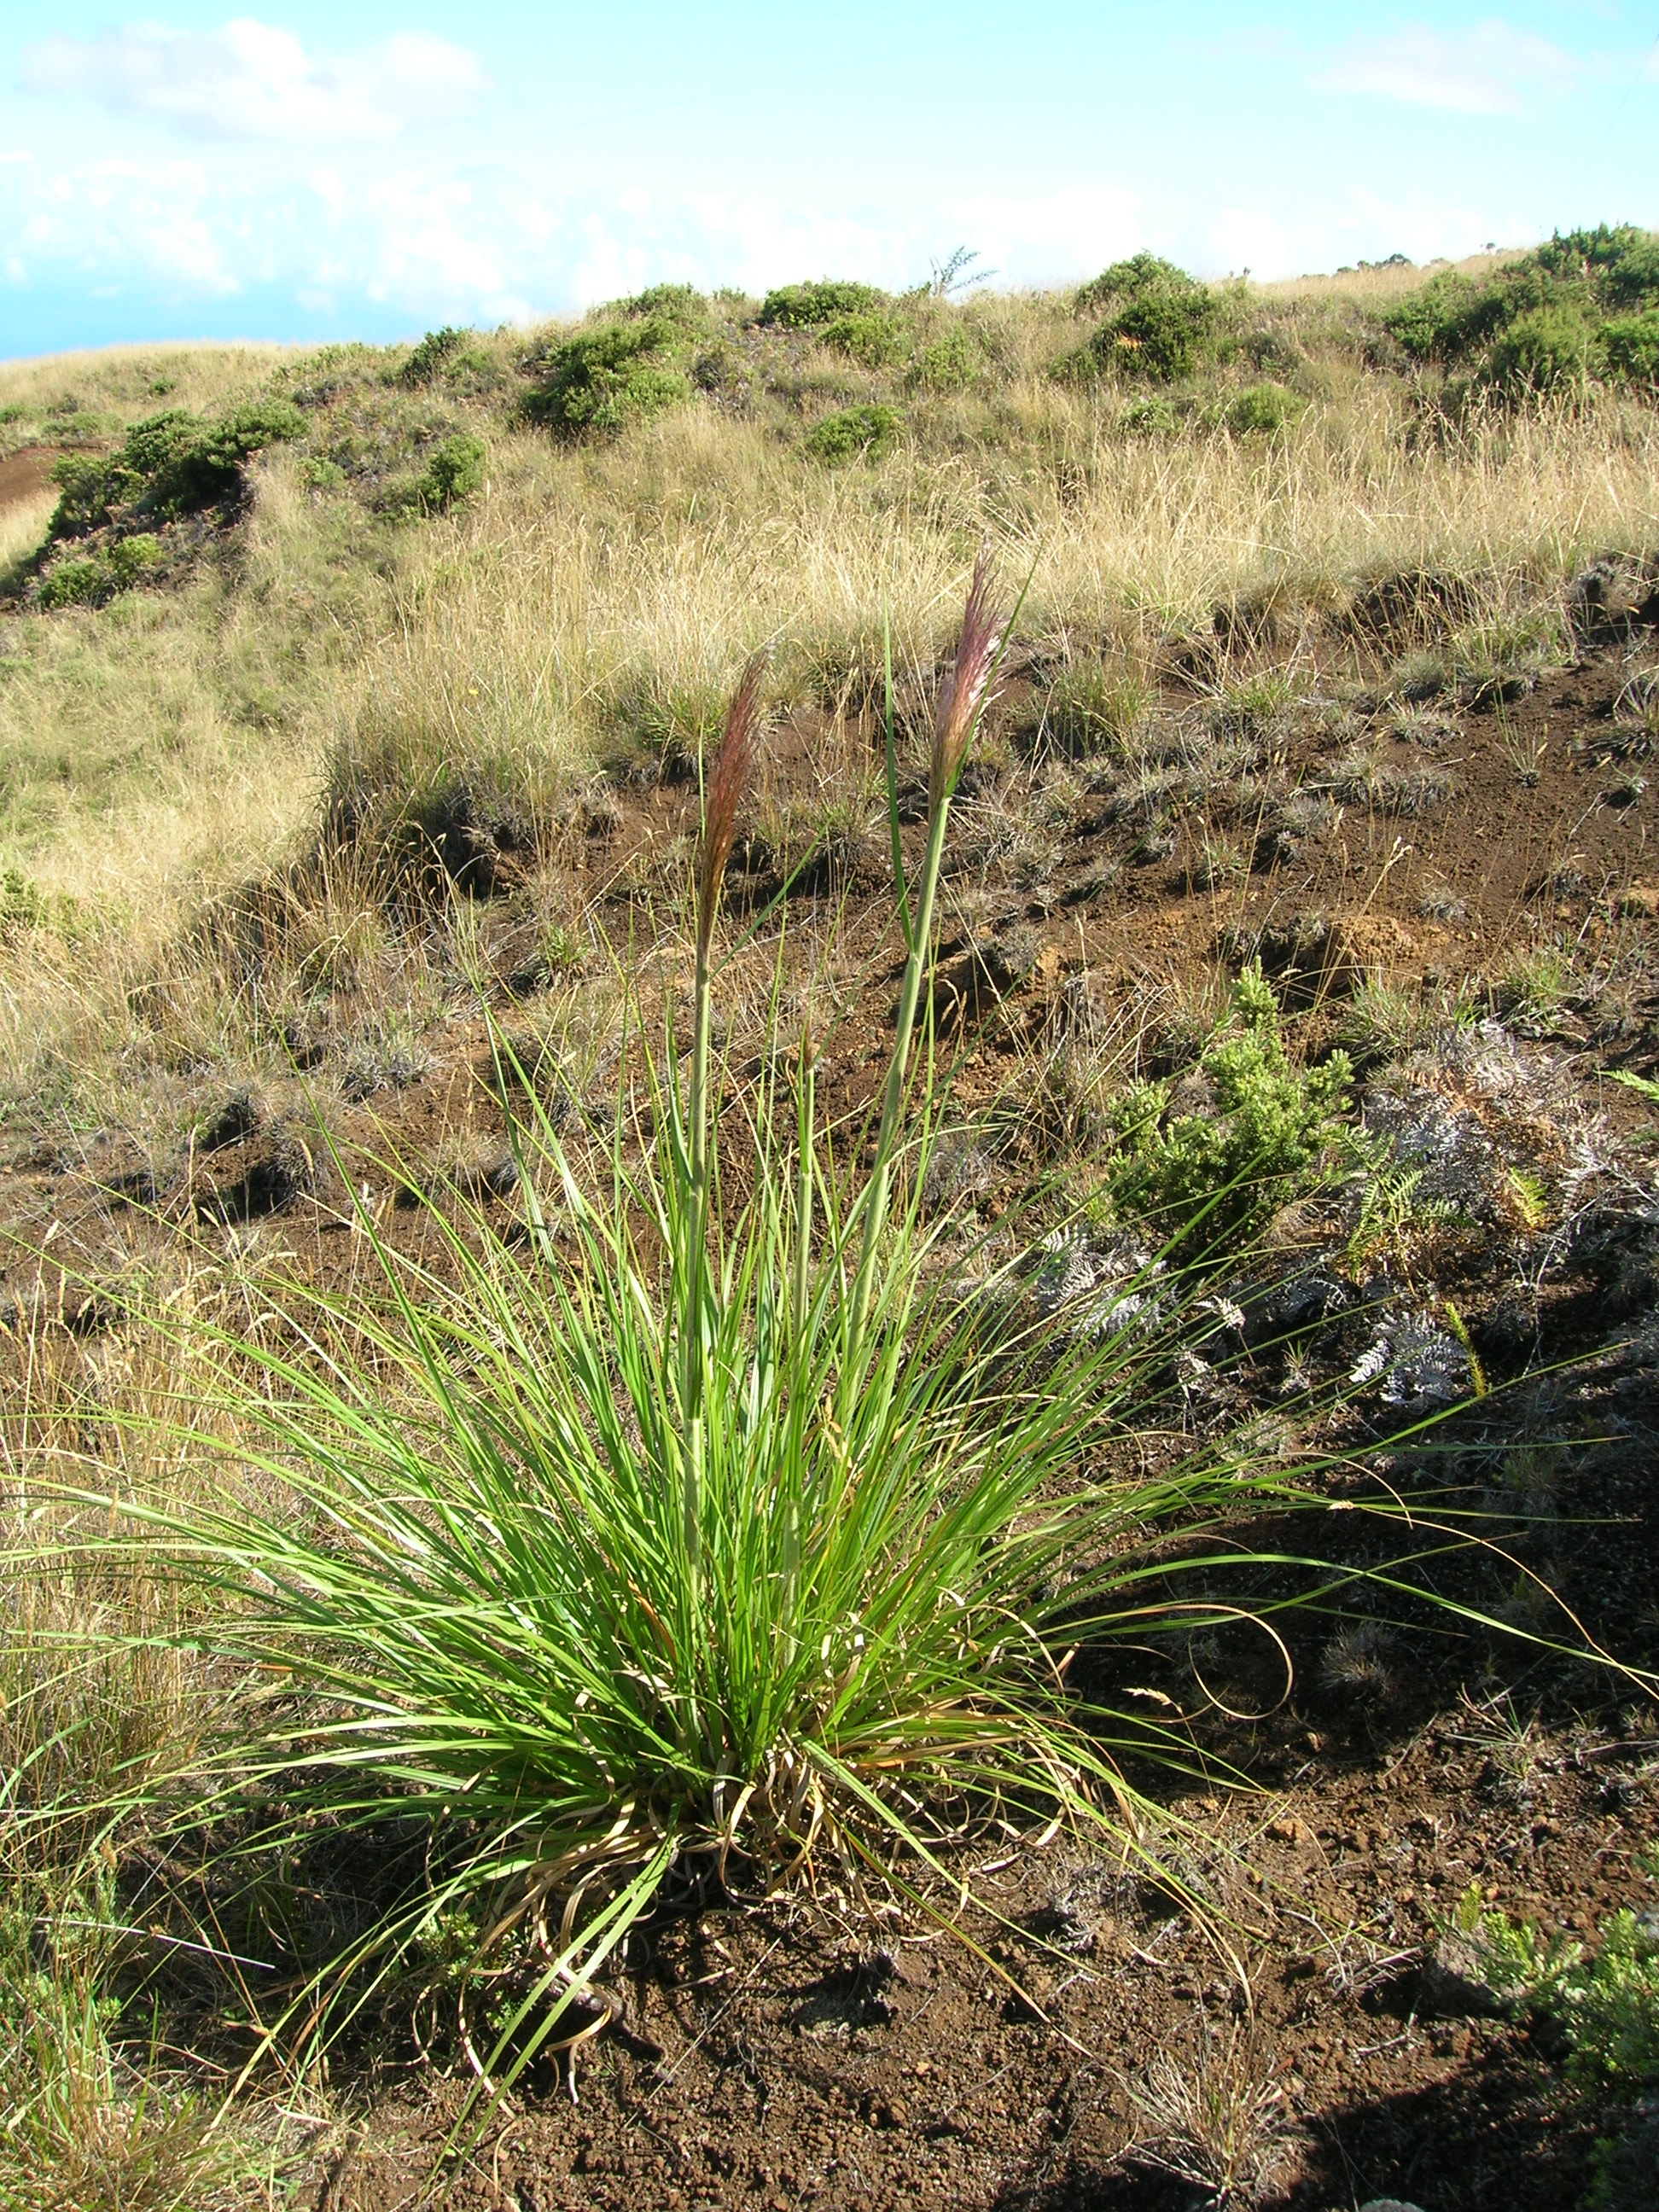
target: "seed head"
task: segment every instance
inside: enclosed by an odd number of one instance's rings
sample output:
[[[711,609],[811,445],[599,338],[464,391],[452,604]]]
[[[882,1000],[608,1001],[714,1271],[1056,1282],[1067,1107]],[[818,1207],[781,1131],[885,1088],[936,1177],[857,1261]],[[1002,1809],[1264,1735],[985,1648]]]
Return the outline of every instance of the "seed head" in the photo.
[[[954,661],[940,688],[936,704],[930,776],[930,806],[935,810],[953,788],[982,708],[1006,627],[1006,615],[992,601],[992,574],[989,548],[986,544],[977,556]]]
[[[751,769],[762,720],[761,688],[769,658],[763,651],[751,657],[727,711],[720,744],[707,787],[698,908],[698,948],[705,953],[710,943],[720,889],[734,842],[738,812]]]

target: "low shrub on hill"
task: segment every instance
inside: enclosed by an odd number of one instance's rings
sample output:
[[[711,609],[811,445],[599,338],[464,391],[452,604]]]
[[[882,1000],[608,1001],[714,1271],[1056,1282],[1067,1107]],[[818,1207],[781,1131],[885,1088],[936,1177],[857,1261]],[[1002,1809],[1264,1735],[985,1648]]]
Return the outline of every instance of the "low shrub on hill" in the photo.
[[[823,326],[819,334],[819,343],[873,371],[890,365],[902,353],[905,343],[903,330],[888,315],[868,311],[838,315]]]
[[[205,421],[183,410],[169,410],[134,425],[119,450],[112,456],[64,455],[53,470],[61,495],[49,530],[53,541],[82,536],[125,514],[167,520],[241,496],[246,460],[265,447],[304,434],[307,418],[292,401],[276,397],[248,403],[216,419]]]
[[[902,419],[897,410],[885,404],[872,404],[841,410],[819,420],[805,440],[807,451],[820,460],[836,465],[860,457],[876,458],[889,448],[902,426]]]
[[[1073,304],[1079,313],[1110,310],[1084,347],[1066,366],[1157,383],[1172,383],[1192,374],[1213,351],[1221,313],[1212,292],[1173,264],[1143,252],[1111,266],[1079,291]]]
[[[682,328],[665,314],[656,313],[579,333],[552,349],[537,387],[521,403],[526,418],[567,436],[619,431],[629,421],[647,418],[684,403],[691,396],[692,381],[681,363],[685,335]]]
[[[452,325],[427,333],[413,349],[399,374],[399,381],[412,388],[429,385],[465,341],[465,333]]]
[[[1651,380],[1659,343],[1649,324],[1659,305],[1659,239],[1631,225],[1605,226],[1558,235],[1480,280],[1444,270],[1382,314],[1382,325],[1408,360],[1468,373],[1470,390],[1492,392],[1510,398],[1560,393],[1603,376],[1638,382]]]
[[[1318,1067],[1299,1069],[1289,1059],[1276,999],[1257,962],[1246,969],[1236,986],[1232,1008],[1200,1060],[1199,1073],[1213,1097],[1206,1108],[1170,1116],[1172,1092],[1167,1082],[1133,1085],[1119,1104],[1120,1148],[1108,1177],[1110,1197],[1120,1215],[1147,1218],[1168,1238],[1201,1247],[1218,1248],[1255,1228],[1292,1194],[1340,1130],[1352,1069],[1346,1055],[1338,1050]]]
[[[489,460],[489,448],[483,439],[470,432],[458,432],[445,438],[434,447],[416,490],[416,504],[424,510],[446,510],[471,498],[483,484]]]
[[[1226,426],[1237,434],[1270,434],[1279,431],[1303,414],[1307,403],[1301,396],[1280,384],[1269,380],[1249,385],[1234,396],[1223,410]]]
[[[817,328],[842,317],[872,314],[882,306],[884,297],[877,288],[854,281],[822,279],[776,288],[766,295],[757,319],[760,325],[787,329]]]
[[[923,349],[913,371],[912,380],[918,389],[939,393],[963,391],[978,379],[985,365],[985,354],[972,330],[958,323]]]

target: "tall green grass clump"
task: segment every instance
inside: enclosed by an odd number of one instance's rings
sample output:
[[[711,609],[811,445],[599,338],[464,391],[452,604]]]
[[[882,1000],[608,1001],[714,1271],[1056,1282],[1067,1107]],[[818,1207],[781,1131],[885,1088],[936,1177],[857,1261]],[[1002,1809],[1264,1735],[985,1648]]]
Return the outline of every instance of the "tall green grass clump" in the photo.
[[[606,1966],[672,1881],[752,1895],[823,1859],[925,1895],[953,1836],[988,1816],[1024,1827],[1065,1819],[1147,1857],[1147,1811],[1119,1765],[1125,1747],[1181,1764],[1185,1738],[1068,1685],[1068,1653],[1236,1621],[1219,1580],[1251,1571],[1242,1522],[1316,1498],[1279,1463],[1218,1453],[1158,1472],[1110,1447],[1131,1431],[1150,1364],[1169,1357],[1154,1297],[1039,1297],[1016,1265],[969,1275],[922,1198],[939,1118],[928,1034],[936,900],[953,799],[1009,627],[981,561],[933,715],[924,858],[911,876],[900,842],[893,715],[888,717],[889,799],[903,967],[874,1131],[824,1126],[810,1033],[739,1086],[715,1051],[722,887],[763,725],[763,665],[752,663],[730,708],[708,781],[697,876],[690,1040],[669,1035],[597,1145],[501,1053],[503,1095],[518,1100],[519,1231],[459,1203],[412,1255],[383,1239],[365,1207],[356,1224],[380,1293],[296,1285],[240,1334],[191,1335],[197,1364],[217,1372],[165,1432],[166,1457],[220,1469],[199,1506],[100,1499],[134,1557],[179,1578],[194,1645],[246,1685],[217,1747],[133,1790],[152,1829],[225,1837],[266,1866],[290,1867],[320,1833],[335,1869],[357,1847],[374,1876],[353,1931],[291,1963],[304,1993],[264,2021],[313,2049],[374,2002],[388,1974],[463,1949],[452,1987],[481,2083],[496,2086],[609,2020]]]

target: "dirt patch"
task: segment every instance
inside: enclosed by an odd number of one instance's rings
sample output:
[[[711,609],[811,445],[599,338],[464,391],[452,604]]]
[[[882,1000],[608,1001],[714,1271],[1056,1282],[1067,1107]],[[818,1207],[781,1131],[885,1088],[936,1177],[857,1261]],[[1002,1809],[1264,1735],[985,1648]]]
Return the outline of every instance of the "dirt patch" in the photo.
[[[0,514],[30,501],[49,489],[52,482],[52,471],[59,455],[59,449],[52,447],[28,447],[0,459]]]

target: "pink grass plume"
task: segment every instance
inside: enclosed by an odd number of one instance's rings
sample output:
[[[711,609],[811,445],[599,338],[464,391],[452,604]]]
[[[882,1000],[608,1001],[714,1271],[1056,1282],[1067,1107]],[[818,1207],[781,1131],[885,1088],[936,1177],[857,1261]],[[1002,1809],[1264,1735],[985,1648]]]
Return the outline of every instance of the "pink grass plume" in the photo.
[[[988,545],[981,547],[975,566],[954,661],[940,688],[935,707],[933,740],[930,769],[930,806],[935,811],[953,788],[982,709],[1006,627],[1006,613],[994,603],[992,564]]]
[[[726,714],[720,744],[707,787],[698,907],[698,951],[706,956],[711,940],[720,890],[735,839],[738,813],[752,769],[763,722],[762,686],[769,656],[763,650],[750,659]]]

